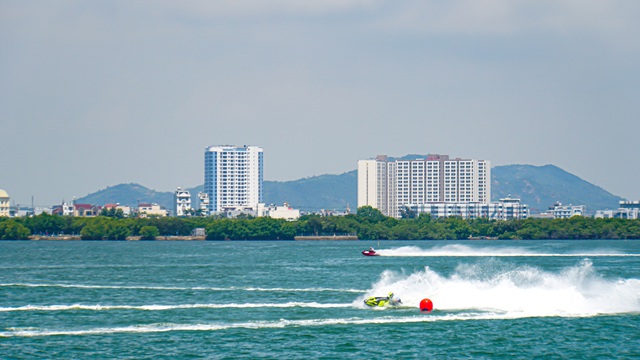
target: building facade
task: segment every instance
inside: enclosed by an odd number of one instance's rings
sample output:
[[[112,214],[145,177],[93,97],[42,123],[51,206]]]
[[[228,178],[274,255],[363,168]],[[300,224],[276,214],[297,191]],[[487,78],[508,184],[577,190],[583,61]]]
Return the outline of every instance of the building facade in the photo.
[[[0,216],[3,217],[9,217],[10,215],[10,198],[7,192],[1,189],[0,190]]]
[[[72,216],[79,217],[93,217],[97,216],[100,212],[101,208],[99,206],[95,206],[91,204],[82,204],[74,203],[73,206],[73,211]]]
[[[113,210],[114,211],[121,211],[123,216],[125,217],[129,217],[130,216],[132,211],[130,206],[125,206],[118,204],[120,203],[117,203],[113,204],[105,204],[102,208],[109,211]]]
[[[190,215],[192,209],[191,202],[191,196],[189,190],[184,190],[179,186],[174,193],[174,216],[182,217]]]
[[[552,206],[548,208],[547,214],[551,217],[555,219],[566,219],[570,218],[574,216],[586,216],[586,205],[563,205],[559,202],[557,202]]]
[[[429,213],[433,218],[452,217],[460,217],[464,219],[468,219],[485,218],[493,220],[510,220],[525,219],[529,217],[529,206],[521,203],[519,199],[509,197],[501,199],[497,202],[484,203],[473,203],[469,202],[463,203],[450,203],[446,202],[438,203],[412,204],[408,205],[407,209],[414,212],[417,216],[421,213]]]
[[[75,211],[75,208],[73,203],[68,203],[64,201],[63,201],[61,205],[54,205],[52,209],[52,214],[56,215],[69,216],[73,216]]]
[[[245,146],[241,147],[224,145],[226,146],[210,146],[205,148],[205,180],[204,191],[208,196],[210,213],[224,212],[226,208],[249,207],[256,209],[258,204],[262,202],[263,196],[263,149],[255,146]]]
[[[140,203],[137,210],[139,218],[158,217],[164,217],[168,216],[168,211],[157,204],[153,203]]]
[[[205,215],[209,214],[209,201],[208,194],[203,192],[199,192],[198,195],[198,200],[199,204],[198,207],[200,211],[200,215]]]
[[[380,210],[384,215],[399,218],[402,210],[409,205],[417,205],[435,203],[471,203],[488,204],[491,198],[490,171],[490,162],[485,160],[459,159],[450,159],[448,155],[429,155],[425,158],[419,158],[408,160],[390,160],[383,154],[374,159],[368,160],[359,160],[358,165],[358,207],[365,206],[371,206]]]
[[[600,210],[596,211],[595,218],[610,218],[633,219],[640,219],[640,201],[620,201],[620,207],[616,210]]]
[[[291,221],[299,219],[301,215],[299,209],[295,209],[291,207],[288,203],[284,203],[283,206],[269,205],[261,204],[258,205],[257,217],[270,217],[276,219],[284,219],[288,221]]]

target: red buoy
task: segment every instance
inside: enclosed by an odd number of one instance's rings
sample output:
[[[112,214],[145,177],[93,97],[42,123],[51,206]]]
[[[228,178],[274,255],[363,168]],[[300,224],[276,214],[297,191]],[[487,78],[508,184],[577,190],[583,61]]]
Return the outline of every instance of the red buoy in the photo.
[[[421,312],[429,312],[433,310],[433,304],[431,300],[427,298],[426,298],[422,300],[421,301],[419,306]]]

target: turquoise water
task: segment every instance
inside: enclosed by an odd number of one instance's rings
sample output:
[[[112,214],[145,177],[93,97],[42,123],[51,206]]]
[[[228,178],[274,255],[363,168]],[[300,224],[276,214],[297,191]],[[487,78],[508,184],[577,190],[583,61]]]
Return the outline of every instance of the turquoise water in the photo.
[[[336,359],[355,358],[525,358],[536,357],[565,358],[640,358],[640,241],[448,241],[242,242],[5,242],[0,242],[0,359],[111,359],[268,358],[289,359],[312,358]],[[404,307],[374,310],[363,305],[365,296],[385,296],[390,290],[403,299]],[[417,306],[424,297],[432,300],[435,308],[431,313],[421,314]],[[380,257],[364,257],[359,252],[372,246],[379,249]]]

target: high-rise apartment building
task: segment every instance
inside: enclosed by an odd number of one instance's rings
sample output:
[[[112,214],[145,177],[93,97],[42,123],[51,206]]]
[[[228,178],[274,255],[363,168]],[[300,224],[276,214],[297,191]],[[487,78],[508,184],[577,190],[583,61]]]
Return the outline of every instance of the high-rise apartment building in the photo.
[[[457,159],[450,159],[448,155],[429,155],[426,159],[396,160],[390,161],[386,156],[382,155],[370,160],[359,160],[358,165],[358,207],[365,206],[371,206],[378,209],[385,215],[395,217],[400,217],[401,211],[409,205],[416,205],[432,203],[475,203],[486,204],[490,202],[490,162],[485,160]]]
[[[255,146],[246,146],[242,147],[224,145],[220,146],[210,146],[205,148],[205,179],[204,192],[208,194],[210,212],[219,212],[229,208],[248,207],[256,209],[258,204],[262,202],[263,196],[263,149]]]

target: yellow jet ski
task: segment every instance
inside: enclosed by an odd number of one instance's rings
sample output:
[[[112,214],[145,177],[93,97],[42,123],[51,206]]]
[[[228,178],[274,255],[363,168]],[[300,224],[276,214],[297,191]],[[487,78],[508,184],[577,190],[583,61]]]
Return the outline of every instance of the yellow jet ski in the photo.
[[[393,293],[389,293],[389,296],[385,297],[369,297],[364,300],[365,305],[372,307],[398,306],[402,304],[401,298],[396,298]]]

